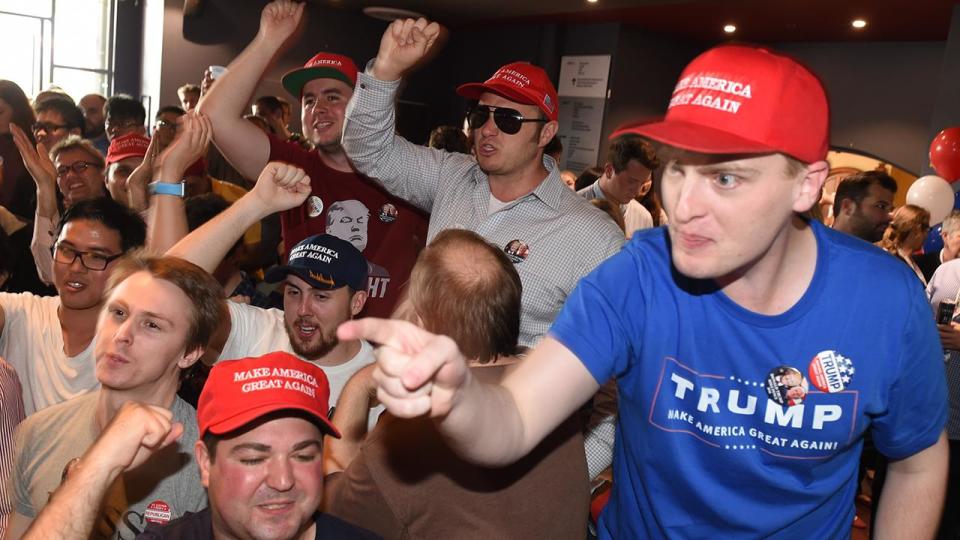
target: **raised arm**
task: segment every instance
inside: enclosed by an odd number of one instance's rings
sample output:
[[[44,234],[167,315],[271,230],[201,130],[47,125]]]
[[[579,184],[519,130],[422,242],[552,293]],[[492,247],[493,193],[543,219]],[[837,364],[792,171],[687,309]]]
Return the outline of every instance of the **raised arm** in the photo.
[[[593,394],[599,388],[594,378],[574,354],[553,338],[547,336],[501,385],[482,384],[471,376],[464,357],[450,338],[431,334],[407,322],[367,318],[346,323],[338,329],[339,339],[365,339],[383,344],[379,350],[373,376],[378,386],[377,397],[393,415],[401,417],[414,417],[427,414],[437,419],[439,428],[455,451],[464,458],[482,465],[499,466],[511,463],[524,456]]]
[[[172,412],[163,408],[127,402],[98,439],[71,470],[66,479],[56,491],[22,538],[26,540],[42,540],[54,538],[62,540],[85,539],[89,537],[107,489],[120,474],[141,464],[161,449],[174,442],[183,433],[183,425],[172,422]]]
[[[345,152],[358,171],[381,182],[387,190],[425,210],[430,211],[446,165],[459,160],[463,162],[471,160],[468,156],[448,153],[412,144],[395,134],[395,103],[401,77],[415,67],[426,61],[437,48],[436,43],[444,35],[439,25],[422,19],[395,20],[385,31],[370,74],[360,72],[357,85],[346,112],[342,144]]]
[[[301,205],[311,191],[310,178],[300,169],[291,165],[271,161],[262,171],[253,189],[234,203],[229,208],[183,238],[167,252],[167,255],[179,257],[196,264],[211,274],[220,263],[225,255],[249,227],[268,215]]]
[[[17,125],[10,123],[10,130],[17,148],[25,165],[35,182],[37,203],[34,220],[34,233],[30,248],[36,264],[39,277],[45,283],[52,284],[52,264],[53,230],[59,217],[56,198],[57,190],[57,176],[56,169],[49,156],[48,149],[40,142],[34,146],[24,132]]]
[[[214,141],[216,145],[237,171],[247,178],[255,178],[266,165],[269,158],[269,145],[267,137],[260,129],[241,117],[262,75],[284,44],[297,28],[303,16],[304,3],[296,3],[289,0],[277,0],[267,5],[262,11],[259,31],[255,38],[228,67],[227,72],[220,76],[201,100],[198,106],[200,112],[210,117],[214,131]]]
[[[158,159],[159,164],[156,182],[176,184],[182,182],[184,171],[194,162],[205,154],[212,135],[212,130],[209,119],[199,113],[188,113],[179,120],[181,127],[175,139],[163,152]],[[188,234],[188,225],[183,197],[158,193],[150,198],[150,210],[147,233],[147,248],[154,253],[162,254]]]

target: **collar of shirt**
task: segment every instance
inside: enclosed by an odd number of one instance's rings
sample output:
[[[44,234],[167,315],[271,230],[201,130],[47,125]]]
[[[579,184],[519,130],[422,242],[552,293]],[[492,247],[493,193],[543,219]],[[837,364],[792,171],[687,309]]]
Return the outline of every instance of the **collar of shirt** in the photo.
[[[565,191],[570,191],[560,177],[559,168],[551,156],[543,155],[543,164],[549,173],[532,192],[507,203],[502,209],[507,209],[532,196],[536,197],[553,210],[560,211],[560,204]],[[485,184],[485,192],[476,192],[475,199],[478,205],[489,205],[489,199],[492,195],[489,188],[489,178],[480,168],[476,164],[474,182]]]

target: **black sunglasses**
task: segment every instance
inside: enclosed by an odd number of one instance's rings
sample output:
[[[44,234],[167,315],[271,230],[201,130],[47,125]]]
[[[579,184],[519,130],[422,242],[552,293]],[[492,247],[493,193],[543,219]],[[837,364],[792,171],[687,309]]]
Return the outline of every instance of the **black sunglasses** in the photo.
[[[508,108],[498,107],[493,107],[485,105],[475,105],[468,110],[467,117],[468,124],[471,129],[480,129],[488,120],[492,113],[494,122],[498,129],[504,133],[509,134],[515,134],[519,132],[524,122],[546,122],[549,120],[542,118],[525,118],[516,110]]]

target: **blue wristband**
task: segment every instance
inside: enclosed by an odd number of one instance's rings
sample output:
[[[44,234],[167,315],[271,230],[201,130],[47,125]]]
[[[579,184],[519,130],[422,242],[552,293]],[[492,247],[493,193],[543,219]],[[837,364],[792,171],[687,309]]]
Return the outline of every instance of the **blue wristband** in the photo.
[[[185,197],[185,182],[173,183],[153,182],[148,185],[149,192],[152,194],[168,195],[177,196],[181,198]]]

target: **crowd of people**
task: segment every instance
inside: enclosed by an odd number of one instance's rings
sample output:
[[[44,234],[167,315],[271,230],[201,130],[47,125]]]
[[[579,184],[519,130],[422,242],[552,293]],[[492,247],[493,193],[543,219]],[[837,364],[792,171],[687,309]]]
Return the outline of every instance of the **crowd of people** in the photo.
[[[883,170],[860,172],[840,181],[827,217],[817,211],[828,174],[828,98],[815,75],[790,58],[764,48],[728,44],[706,51],[685,67],[663,119],[615,131],[599,166],[583,171],[561,170],[558,94],[545,69],[523,62],[505,64],[488,79],[456,88],[467,104],[464,126],[439,126],[422,147],[396,134],[395,107],[404,77],[427,62],[445,29],[424,19],[391,22],[366,70],[344,55],[322,50],[281,80],[290,97],[255,95],[258,83],[304,21],[303,3],[276,0],[264,7],[257,36],[230,64],[178,89],[179,103],[159,107],[148,134],[144,105],[128,95],[72,97],[54,88],[30,98],[12,81],[0,84],[0,539],[99,538],[849,538],[859,496],[873,502],[872,531],[878,538],[957,538],[960,471],[953,464],[960,442],[960,325],[952,320],[960,295],[960,211],[942,222],[943,250],[918,255],[931,227],[929,211],[911,204],[893,208],[897,182]],[[289,127],[298,99],[302,131]]]

